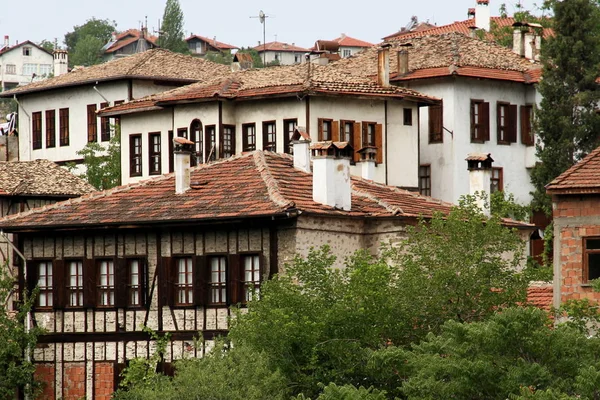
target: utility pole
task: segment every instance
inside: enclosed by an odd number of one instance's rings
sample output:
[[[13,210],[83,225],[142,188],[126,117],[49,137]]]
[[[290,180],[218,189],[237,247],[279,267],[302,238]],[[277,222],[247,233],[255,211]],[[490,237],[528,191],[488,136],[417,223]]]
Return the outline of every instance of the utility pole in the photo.
[[[263,66],[266,66],[266,18],[269,18],[270,16],[265,14],[261,9],[258,16],[252,16],[249,18],[258,18],[260,22],[263,26]]]

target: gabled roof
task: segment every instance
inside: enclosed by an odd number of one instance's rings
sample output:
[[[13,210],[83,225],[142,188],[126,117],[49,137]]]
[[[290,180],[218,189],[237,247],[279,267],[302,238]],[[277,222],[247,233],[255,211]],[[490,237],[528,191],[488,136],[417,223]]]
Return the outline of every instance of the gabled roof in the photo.
[[[541,73],[541,65],[530,61],[516,54],[509,49],[492,42],[469,37],[458,33],[426,36],[415,38],[390,41],[390,81],[400,81],[449,76],[462,76],[530,83],[537,82]],[[331,65],[341,73],[376,78],[377,74],[377,47],[371,47],[353,57],[341,60]],[[408,50],[408,71],[407,75],[397,76],[398,66],[396,54],[400,50]]]
[[[266,51],[289,52],[307,52],[310,50],[308,49],[296,46],[293,44],[291,45],[286,43],[274,41],[275,42],[270,42],[256,46],[253,49],[259,52]]]
[[[466,20],[453,22],[455,23],[440,26],[430,25],[424,25],[420,24],[417,29],[409,30],[402,30],[384,37],[383,40],[387,41],[401,39],[407,39],[429,35],[437,35],[451,33],[460,33],[465,35],[469,35],[472,28],[476,27],[475,22],[475,18],[471,18]],[[490,26],[507,27],[511,27],[516,21],[514,17],[490,17]],[[542,32],[542,36],[545,37],[551,36],[554,31],[550,28],[544,28]],[[493,40],[493,35],[487,33],[486,38],[489,40]]]
[[[115,52],[120,49],[130,44],[138,41],[142,35],[141,31],[137,29],[129,29],[129,30],[122,32],[116,36],[116,40],[108,42],[103,48],[105,54],[109,54]],[[152,35],[145,34],[144,38],[153,45],[156,45],[158,38]]]
[[[27,41],[19,43],[15,45],[1,48],[0,51],[0,56],[13,50],[19,48],[23,46],[31,46],[35,47],[44,52],[50,55],[52,55],[53,54],[42,47],[31,41],[27,40]]]
[[[95,191],[95,188],[80,178],[54,163],[47,160],[37,160],[33,161],[24,161],[0,162],[0,196],[52,196],[71,197],[83,195]]]
[[[340,35],[342,36],[332,40],[336,42],[341,46],[350,47],[372,47],[374,44],[364,41],[350,37],[344,34]]]
[[[33,83],[0,93],[0,97],[12,97],[13,93],[17,95],[44,91],[89,84],[95,84],[96,82],[111,81],[123,79],[138,79],[157,80],[184,83],[190,83],[204,80],[218,76],[225,76],[230,73],[230,67],[195,57],[171,52],[167,50],[157,48],[141,53],[134,54],[128,57],[119,58],[108,62],[83,68],[42,81]]]
[[[306,63],[300,65],[272,67],[260,69],[245,70],[232,73],[227,78],[217,78],[209,82],[202,82],[178,88],[165,92],[105,109],[100,111],[100,115],[117,115],[142,111],[155,110],[162,106],[180,103],[186,103],[208,101],[214,101],[218,99],[237,100],[246,100],[254,98],[275,97],[302,95],[325,95],[358,96],[374,98],[399,99],[405,99],[427,104],[433,104],[438,103],[438,99],[425,95],[413,90],[396,86],[382,87],[368,77],[356,77],[338,72],[331,69],[332,64],[324,66]]]
[[[198,35],[192,35],[185,39],[187,43],[188,42],[194,39],[197,39],[206,42],[211,46],[220,50],[227,50],[238,49],[238,47],[222,42],[216,41],[216,39],[212,39]]]
[[[548,194],[593,194],[600,193],[600,147],[598,147],[583,159],[556,178],[545,187]]]
[[[171,174],[54,204],[0,220],[0,226],[7,231],[129,225],[163,225],[167,223],[194,223],[210,221],[261,217],[278,218],[299,212],[325,216],[383,218],[414,218],[432,216],[435,211],[448,213],[453,205],[404,190],[352,177],[352,211],[344,211],[314,202],[312,198],[312,174],[294,168],[292,156],[270,152],[256,151],[190,169],[192,188],[183,194],[175,194],[175,176]]]

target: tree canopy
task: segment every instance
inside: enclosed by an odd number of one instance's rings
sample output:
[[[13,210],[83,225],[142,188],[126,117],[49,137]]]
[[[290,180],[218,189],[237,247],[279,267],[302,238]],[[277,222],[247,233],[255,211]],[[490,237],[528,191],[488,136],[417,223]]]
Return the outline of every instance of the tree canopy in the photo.
[[[83,65],[88,66],[102,62],[101,48],[111,39],[112,33],[116,31],[116,22],[105,19],[101,19],[91,18],[82,25],[74,26],[72,31],[65,34],[64,42],[69,52],[69,62],[70,66],[77,65]]]
[[[600,63],[600,8],[595,0],[571,0],[567,1],[551,0],[546,4],[552,7],[554,15],[553,22],[554,36],[547,38],[542,48],[543,78],[538,86],[542,100],[536,114],[536,123],[539,140],[536,146],[536,152],[541,162],[536,165],[532,172],[532,182],[535,188],[533,204],[536,208],[545,210],[547,214],[551,215],[551,201],[545,193],[545,185],[574,164],[598,145],[598,132],[600,132],[600,116],[597,112],[597,105],[600,99],[600,91],[596,82]]]
[[[183,28],[184,22],[184,16],[179,3],[179,0],[167,0],[164,11],[158,42],[158,46],[179,53],[187,53],[189,50],[186,42],[185,41]]]
[[[121,181],[121,168],[120,129],[116,126],[107,147],[97,142],[93,142],[87,143],[83,149],[76,153],[83,157],[83,163],[85,167],[85,171],[80,177],[84,179],[98,190],[105,190],[120,185]]]

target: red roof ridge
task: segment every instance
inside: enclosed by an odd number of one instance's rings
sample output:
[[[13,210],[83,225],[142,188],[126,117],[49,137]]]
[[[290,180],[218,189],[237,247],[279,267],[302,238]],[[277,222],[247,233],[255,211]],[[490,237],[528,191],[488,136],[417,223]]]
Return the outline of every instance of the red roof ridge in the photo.
[[[354,184],[352,184],[352,194],[371,200],[378,204],[384,208],[394,216],[400,214],[404,214],[403,210],[399,207],[391,205],[381,199],[373,193],[368,192],[360,189]],[[362,180],[366,182],[370,184],[374,182],[368,180]]]
[[[288,200],[281,194],[277,180],[273,176],[265,158],[265,154],[263,150],[258,150],[253,153],[253,157],[256,168],[264,182],[268,192],[271,201],[284,209],[292,208],[296,204],[292,201]]]
[[[583,167],[592,159],[597,156],[600,152],[600,146],[591,152],[585,157],[576,164],[572,166],[545,186],[546,190],[553,190],[553,186],[559,185],[574,173]]]

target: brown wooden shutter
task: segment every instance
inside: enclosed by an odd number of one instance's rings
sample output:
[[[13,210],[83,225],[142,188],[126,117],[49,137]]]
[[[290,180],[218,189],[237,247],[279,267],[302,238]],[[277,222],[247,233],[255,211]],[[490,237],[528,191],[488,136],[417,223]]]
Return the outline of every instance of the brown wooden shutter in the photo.
[[[95,263],[94,259],[85,258],[83,261],[83,287],[84,291],[83,296],[83,306],[86,308],[95,308],[96,304],[96,286],[97,280]]]
[[[197,306],[202,306],[207,304],[209,291],[207,285],[208,287],[208,280],[210,272],[210,268],[208,268],[207,261],[207,257],[203,256],[193,256],[193,271],[194,277],[193,281],[194,293],[194,304]]]
[[[26,275],[26,286],[28,293],[29,297],[37,285],[38,279],[38,263],[31,261],[27,262]]]
[[[361,137],[362,137],[361,142],[361,148],[369,144],[368,141],[368,123],[364,122],[362,122]]]
[[[509,131],[510,133],[509,140],[512,144],[517,142],[517,125],[518,113],[518,109],[517,105],[515,105],[511,104],[510,106],[509,104]]]
[[[331,125],[332,127],[332,131],[331,135],[332,141],[337,142],[341,141],[340,140],[340,125],[339,121],[332,121]]]
[[[169,272],[172,266],[174,260],[170,257],[161,257],[159,263],[158,280],[159,284],[158,286],[159,290],[158,294],[159,302],[159,307],[167,306],[168,305],[172,305],[172,296],[170,296],[171,291],[171,277],[169,276]]]
[[[507,139],[507,123],[508,117],[506,114],[505,118],[504,133],[504,137],[502,137],[501,118],[501,111],[503,106],[502,104],[498,102],[497,105],[496,114],[497,142],[498,143],[505,142]]]
[[[375,145],[377,148],[376,158],[376,162],[379,164],[383,163],[383,141],[382,124],[376,124],[375,127]]]
[[[354,154],[353,161],[356,162],[360,161],[360,155],[358,152],[362,147],[362,138],[361,123],[354,123],[353,126],[353,138]]]
[[[318,142],[323,141],[323,118],[318,118]]]
[[[139,278],[140,292],[140,305],[145,308],[149,307],[150,302],[149,301],[147,292],[148,290],[148,264],[147,259],[141,259],[140,262]]]
[[[66,273],[64,260],[54,260],[52,264],[53,280],[53,286],[52,290],[53,294],[53,309],[63,309],[66,305],[66,294],[65,275]]]
[[[475,119],[475,108],[477,107],[479,111],[478,104],[477,104],[471,100],[470,107],[470,125],[471,137],[471,141],[478,139],[476,136]]]
[[[486,141],[490,140],[490,126],[489,115],[490,113],[489,102],[482,102],[481,105],[480,112],[481,110],[481,116],[480,120],[482,125],[483,134],[482,140]]]
[[[235,304],[239,303],[243,301],[243,291],[242,272],[240,272],[241,267],[240,264],[241,258],[239,254],[230,254],[228,257],[228,304]]]
[[[128,296],[127,292],[129,279],[128,260],[123,258],[118,258],[114,260],[115,282],[115,306],[119,308],[124,308],[128,306]]]

